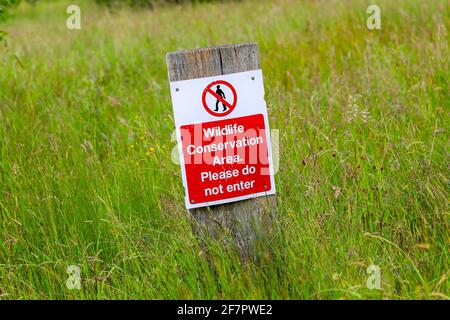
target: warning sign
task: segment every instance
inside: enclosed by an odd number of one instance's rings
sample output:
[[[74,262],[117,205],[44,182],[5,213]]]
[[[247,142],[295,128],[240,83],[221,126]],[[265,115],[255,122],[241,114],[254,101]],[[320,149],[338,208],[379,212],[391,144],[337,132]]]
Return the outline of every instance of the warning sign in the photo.
[[[190,204],[209,202],[229,198],[244,196],[248,194],[263,192],[271,189],[266,133],[263,114],[217,121],[201,124],[186,125],[181,127],[183,152],[184,157],[189,200]],[[197,141],[193,138],[201,131],[202,139]]]
[[[237,103],[237,96],[236,91],[232,85],[228,82],[223,80],[218,80],[212,82],[204,89],[202,97],[202,103],[204,107],[207,112],[214,116],[222,117],[227,115],[231,113],[234,109]],[[227,95],[225,95],[225,91],[229,91]]]
[[[257,70],[216,77],[201,78],[191,80],[171,82],[171,89],[183,182],[186,192],[186,208],[192,208],[213,205],[241,200],[275,193],[270,136],[261,70]]]

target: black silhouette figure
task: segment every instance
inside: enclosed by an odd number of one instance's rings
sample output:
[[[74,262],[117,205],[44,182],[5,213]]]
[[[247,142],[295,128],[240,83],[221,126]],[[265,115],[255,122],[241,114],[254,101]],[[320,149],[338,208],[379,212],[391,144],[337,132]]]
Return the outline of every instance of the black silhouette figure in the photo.
[[[217,85],[216,90],[217,91],[215,91],[217,95],[218,95],[224,99],[226,99],[224,92],[220,89],[220,85]],[[220,100],[218,98],[216,102],[216,107],[214,111],[218,112],[219,104]],[[222,102],[223,107],[223,111],[226,111],[226,105],[223,103]]]

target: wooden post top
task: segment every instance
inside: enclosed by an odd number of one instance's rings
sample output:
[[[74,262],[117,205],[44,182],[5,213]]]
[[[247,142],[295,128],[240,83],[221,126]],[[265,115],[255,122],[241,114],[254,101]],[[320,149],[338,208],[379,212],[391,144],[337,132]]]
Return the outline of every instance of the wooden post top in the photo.
[[[166,58],[169,74],[169,81],[175,81],[186,80],[205,77],[222,75],[260,69],[258,54],[258,46],[254,43],[243,43],[237,44],[188,50],[184,50],[175,52],[167,53]]]

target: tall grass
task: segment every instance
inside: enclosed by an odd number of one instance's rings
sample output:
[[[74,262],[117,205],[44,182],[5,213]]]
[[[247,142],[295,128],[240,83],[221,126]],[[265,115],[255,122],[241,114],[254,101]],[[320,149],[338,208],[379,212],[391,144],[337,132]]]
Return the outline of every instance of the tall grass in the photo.
[[[377,1],[382,11],[382,30],[369,31],[366,26],[368,0],[336,1],[250,1],[167,7],[149,11],[123,10],[113,13],[88,1],[79,1],[82,12],[82,30],[67,30],[65,9],[70,1],[42,2],[33,7],[23,4],[13,12],[14,18],[1,26],[10,33],[10,46],[0,51],[0,298],[12,299],[39,298],[135,298],[300,298],[304,299],[355,298],[424,299],[449,298],[450,251],[448,192],[449,91],[449,6],[446,0],[420,0]],[[183,206],[183,193],[179,167],[170,160],[175,143],[170,137],[174,128],[164,56],[167,51],[255,40],[260,48],[271,126],[280,130],[281,158],[277,181],[280,233],[266,245],[274,248],[275,256],[257,265],[240,265],[237,255],[211,243],[212,260],[210,265],[189,227],[189,216]],[[82,290],[70,290],[66,287],[67,265],[81,265]],[[381,268],[381,290],[368,290],[366,268],[373,263]]]

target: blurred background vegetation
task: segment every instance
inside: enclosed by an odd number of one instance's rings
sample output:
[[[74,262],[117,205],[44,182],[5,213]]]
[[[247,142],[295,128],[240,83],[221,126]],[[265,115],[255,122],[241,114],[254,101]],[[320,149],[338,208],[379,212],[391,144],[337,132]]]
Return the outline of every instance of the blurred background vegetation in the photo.
[[[8,8],[17,3],[18,3],[19,0],[0,0],[0,23],[4,21],[6,18],[6,12]],[[5,42],[6,32],[0,29],[0,43]]]
[[[218,0],[95,0],[96,3],[110,7],[119,7],[124,6],[139,7],[143,7],[152,8],[157,5],[172,4],[193,4],[213,2]],[[22,0],[0,0],[0,13],[3,17],[3,13],[10,7],[19,3]],[[38,2],[44,2],[49,0],[23,0],[29,3],[34,5]],[[231,0],[232,1],[240,1],[238,0]],[[219,2],[224,2],[223,0]],[[229,0],[225,0],[229,2]]]
[[[94,0],[100,4],[106,5],[111,8],[114,8],[122,6],[140,7],[141,8],[143,7],[152,8],[156,5],[161,4],[176,4],[191,3],[193,4],[211,2],[218,0]]]
[[[128,6],[134,8],[147,8],[152,9],[158,5],[170,5],[191,4],[195,5],[200,3],[217,2],[217,0],[94,0],[97,4],[106,6],[112,11],[117,10],[123,7]],[[0,23],[6,20],[8,13],[8,9],[19,4],[21,0],[0,0]],[[6,39],[7,33],[0,29],[0,43],[2,43],[6,46],[7,44]],[[38,2],[48,2],[48,0],[22,0],[28,3],[35,6]],[[232,1],[237,2],[242,0],[225,0],[228,2]],[[223,0],[219,1],[223,3]]]

